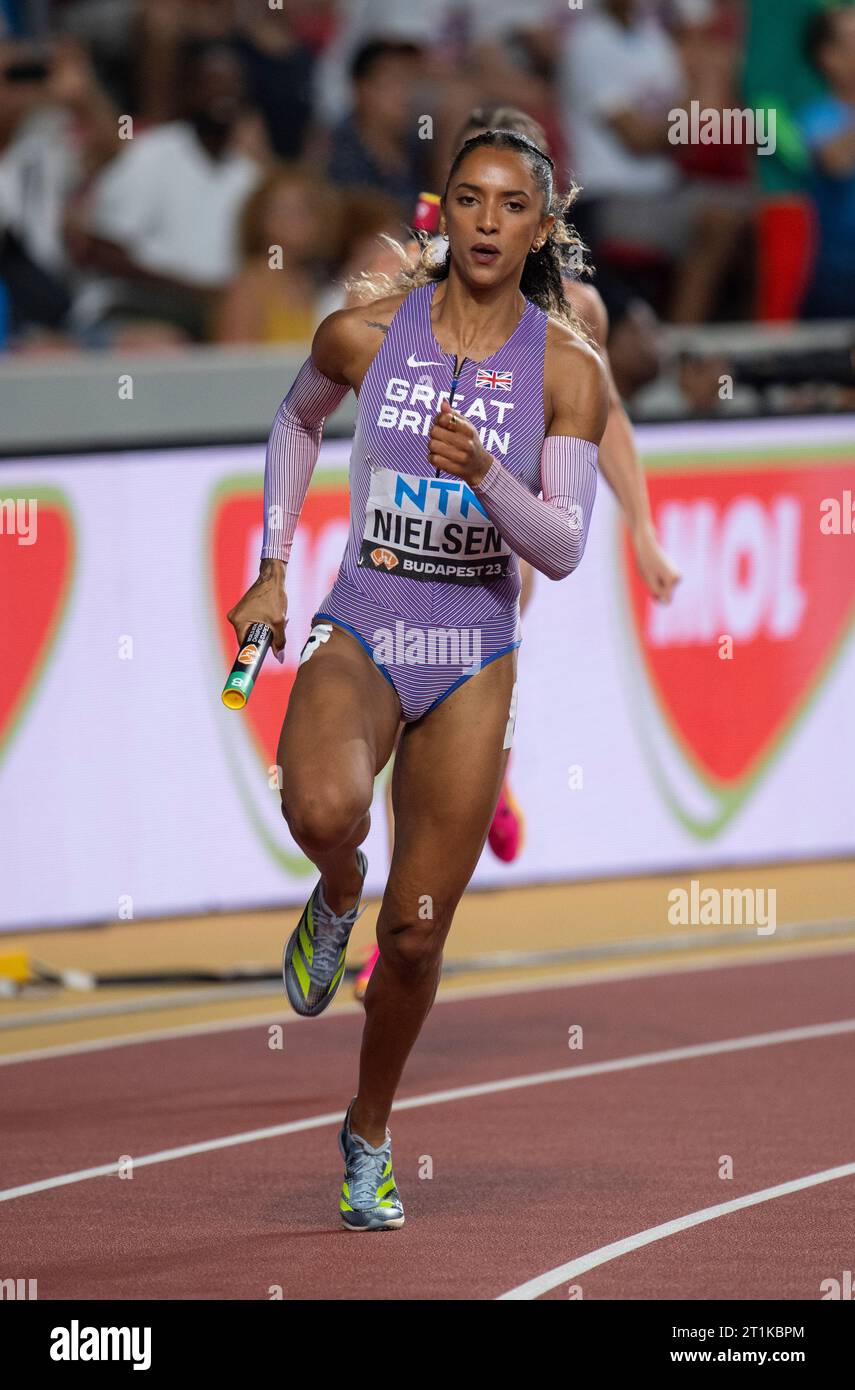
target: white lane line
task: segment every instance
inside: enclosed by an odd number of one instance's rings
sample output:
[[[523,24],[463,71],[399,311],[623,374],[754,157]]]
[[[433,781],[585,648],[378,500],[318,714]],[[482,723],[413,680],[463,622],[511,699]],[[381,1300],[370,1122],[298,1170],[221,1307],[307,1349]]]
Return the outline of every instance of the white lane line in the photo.
[[[497,1296],[497,1300],[529,1301],[586,1272],[645,1246],[731,1213],[822,1184],[855,1175],[855,1161],[782,1183],[671,1220],[595,1250],[555,1268]]]
[[[771,1046],[855,1033],[855,1018],[825,1024],[813,1025],[607,1060],[602,1062],[474,1084],[396,1100],[392,1112],[418,1108],[547,1084]],[[199,1154],[284,1136],[343,1122],[339,1111],[199,1142],[132,1158],[135,1168],[164,1163]],[[104,1176],[116,1175],[119,1166],[117,1162],[59,1175],[0,1191],[1,1202]]]
[[[47,1060],[93,1052],[98,1052],[140,1044],[158,1042],[251,1028],[257,1026],[297,1022],[296,1018],[283,1018],[283,1005],[277,1012],[252,1015],[243,1015],[238,1018],[176,1026],[171,1028],[85,1040],[0,1056],[0,1067],[27,1062]],[[335,1014],[341,1013],[341,1009],[336,1009]]]
[[[543,979],[500,982],[456,988],[452,985],[442,987],[434,1003],[444,1004],[511,995],[708,971],[775,965],[799,960],[847,956],[855,950],[836,945],[831,951],[818,947],[777,950],[768,958],[757,956],[748,959],[705,957],[682,961],[553,976]],[[176,1026],[169,1028],[81,1041],[0,1055],[0,1067],[154,1042],[168,1041],[279,1023],[291,1026],[308,1022],[288,1012],[284,1002],[279,1012],[243,1016],[239,1018]],[[320,1021],[327,1023],[343,1016],[363,1013],[362,1004],[349,1003],[336,1006],[322,1015]],[[42,1017],[36,1013],[28,1021],[28,1026],[37,1027]],[[117,1007],[116,1015],[125,1011]]]

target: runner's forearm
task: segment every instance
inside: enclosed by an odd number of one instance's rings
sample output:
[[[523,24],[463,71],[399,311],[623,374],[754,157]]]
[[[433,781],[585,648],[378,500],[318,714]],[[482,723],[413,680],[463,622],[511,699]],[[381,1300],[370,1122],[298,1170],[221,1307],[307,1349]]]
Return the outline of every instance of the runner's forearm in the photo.
[[[564,435],[546,437],[541,460],[542,498],[535,497],[508,469],[495,460],[481,483],[473,489],[508,544],[518,556],[552,579],[566,578],[577,566],[583,556],[596,489],[598,448],[592,442]]]
[[[603,476],[614,493],[623,512],[630,530],[634,532],[652,521],[645,476],[636,445],[632,425],[620,400],[613,395],[606,428],[600,445],[599,464]]]

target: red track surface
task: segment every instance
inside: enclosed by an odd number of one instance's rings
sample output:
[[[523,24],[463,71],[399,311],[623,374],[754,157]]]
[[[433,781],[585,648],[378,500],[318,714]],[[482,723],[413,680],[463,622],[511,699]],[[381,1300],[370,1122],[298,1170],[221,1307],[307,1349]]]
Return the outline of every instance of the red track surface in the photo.
[[[337,1124],[137,1168],[132,1179],[97,1178],[0,1203],[4,1277],[38,1278],[38,1298],[269,1298],[270,1285],[281,1285],[284,1298],[491,1298],[565,1262],[652,1226],[775,1184],[855,1161],[855,1033],[644,1066],[403,1110],[393,1115],[395,1171],[408,1219],[402,1231],[356,1237],[339,1225]],[[4,1189],[120,1159],[343,1110],[354,1088],[362,1018],[335,1014],[317,1022],[288,1024],[283,1051],[270,1051],[266,1026],[0,1067],[0,1100],[5,1132],[1,1182]],[[401,1099],[447,1089],[855,1017],[855,954],[841,954],[446,1002],[435,1006],[406,1073]],[[855,1176],[736,1212],[620,1257],[573,1280],[587,1299],[818,1299],[820,1282],[852,1267]],[[584,1028],[584,1050],[568,1051],[568,1027]],[[733,1156],[734,1179],[719,1178],[720,1156]],[[433,1178],[419,1179],[419,1164],[425,1154],[433,1160]],[[568,1297],[564,1283],[546,1297]]]

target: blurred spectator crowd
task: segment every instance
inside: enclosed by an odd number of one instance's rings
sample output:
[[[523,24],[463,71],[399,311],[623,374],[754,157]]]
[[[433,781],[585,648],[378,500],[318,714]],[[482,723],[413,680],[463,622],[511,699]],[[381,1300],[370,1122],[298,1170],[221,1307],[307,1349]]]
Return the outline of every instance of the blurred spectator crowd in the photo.
[[[405,237],[420,190],[442,192],[449,163],[471,110],[512,104],[539,122],[564,183],[577,182],[583,191],[573,211],[610,314],[615,372],[627,398],[651,375],[643,346],[652,325],[855,317],[855,5],[812,0],[385,0],[0,0],[0,349],[28,354],[105,347],[174,349],[201,342],[307,345],[320,318],[349,300],[345,282],[365,270],[395,269],[395,257],[379,236]],[[762,112],[775,137],[767,151],[719,136],[676,143],[670,112],[695,105],[707,116],[736,109]]]

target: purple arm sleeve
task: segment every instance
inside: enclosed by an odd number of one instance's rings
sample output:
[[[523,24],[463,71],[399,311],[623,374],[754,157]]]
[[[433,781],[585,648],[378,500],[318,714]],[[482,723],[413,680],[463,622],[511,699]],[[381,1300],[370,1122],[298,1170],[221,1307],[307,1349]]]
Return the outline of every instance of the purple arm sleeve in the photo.
[[[350,386],[337,383],[324,376],[309,358],[302,366],[275,417],[267,444],[264,481],[264,532],[261,559],[274,558],[288,562],[295,530],[319,452],[324,421],[337,407],[350,390]]]
[[[583,555],[596,491],[598,446],[584,439],[558,435],[545,438],[541,459],[542,499],[535,496],[506,468],[495,459],[483,480],[473,490],[513,551],[551,579],[565,578],[577,567]]]

